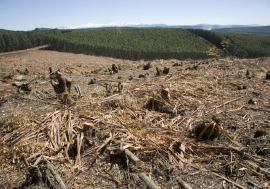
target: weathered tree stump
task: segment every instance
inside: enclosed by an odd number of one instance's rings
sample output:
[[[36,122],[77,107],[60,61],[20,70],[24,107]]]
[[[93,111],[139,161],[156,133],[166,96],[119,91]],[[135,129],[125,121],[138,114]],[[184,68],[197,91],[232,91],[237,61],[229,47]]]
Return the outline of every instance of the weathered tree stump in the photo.
[[[164,67],[163,72],[163,74],[168,74],[170,69],[171,68]]]
[[[156,68],[156,75],[159,76],[161,75],[162,70],[157,67]]]
[[[270,69],[266,74],[266,79],[270,79]]]
[[[218,127],[213,123],[215,122],[205,121],[200,121],[196,123],[195,123],[194,127],[191,130],[191,134],[198,140],[213,140],[219,136],[219,131]]]
[[[12,83],[12,85],[17,87],[18,91],[18,93],[22,92],[22,91],[26,93],[27,94],[32,90],[30,85],[28,84],[30,83],[24,82],[26,83],[22,82],[16,81]]]
[[[143,66],[143,70],[147,70],[151,68],[151,66],[150,62],[148,63],[147,64]]]
[[[96,79],[94,78],[92,79],[91,79],[89,83],[88,84],[88,85],[95,84],[96,84]]]
[[[144,74],[139,74],[139,78],[145,78],[147,76]]]
[[[60,94],[66,91],[66,90],[70,93],[72,81],[71,79],[61,75],[63,74],[58,70],[53,72],[51,68],[51,66],[49,69],[50,73],[51,85],[53,86],[54,90],[57,93],[55,94]],[[52,80],[56,80],[59,82],[57,83],[56,83]]]
[[[118,69],[116,65],[114,64],[112,64],[112,70],[114,73],[118,73]]]

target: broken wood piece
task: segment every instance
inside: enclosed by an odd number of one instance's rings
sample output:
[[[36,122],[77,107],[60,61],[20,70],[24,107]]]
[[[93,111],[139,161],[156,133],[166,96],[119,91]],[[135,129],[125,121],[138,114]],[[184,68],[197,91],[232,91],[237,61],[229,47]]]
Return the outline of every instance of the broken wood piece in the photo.
[[[26,158],[24,157],[26,156],[22,156],[22,160],[25,166],[28,167],[29,167],[29,164]]]
[[[50,163],[49,161],[45,161],[47,162],[47,167],[50,171],[58,183],[61,189],[66,189],[66,187],[59,174],[55,171],[53,167]]]
[[[27,158],[26,159],[27,161],[40,155],[41,155],[41,152],[38,152],[33,154]]]
[[[78,84],[77,88],[79,93],[79,96],[82,96],[80,86]]]
[[[83,131],[86,132],[90,132],[94,126],[94,124],[92,123],[84,122],[83,125]]]
[[[77,135],[77,155],[76,159],[75,164],[81,166],[81,155],[80,157],[82,143],[83,143],[84,134],[82,131],[81,135]]]
[[[261,178],[265,177],[264,176],[264,174],[262,174],[250,168],[246,165],[241,163],[239,163],[240,165],[244,167],[253,174],[259,176]]]
[[[139,177],[147,184],[147,188],[152,189],[159,189],[159,187],[157,187],[153,181],[144,173],[139,173]]]
[[[216,125],[221,132],[232,142],[238,146],[243,147],[244,145],[234,140],[233,141],[233,137],[232,139],[227,132],[219,125],[218,124]]]
[[[81,95],[81,91],[79,85],[76,85],[75,87],[75,91],[76,91],[79,97],[83,96]]]
[[[97,150],[97,153],[99,151],[110,142],[113,138],[113,136],[111,132],[110,133],[110,137],[109,137],[104,141],[102,145],[101,144]]]
[[[106,147],[106,150],[110,151],[119,150],[119,146],[110,146]]]
[[[28,93],[32,90],[30,84],[28,82],[24,82],[16,81],[12,83],[12,86],[16,86],[18,90],[19,93],[21,89],[23,91],[27,93]]]
[[[212,174],[221,178],[227,181],[228,182],[232,183],[232,184],[237,186],[238,187],[242,189],[246,189],[245,188],[237,183],[234,182],[219,174],[214,172],[212,172]]]
[[[223,103],[224,104],[219,105],[212,109],[206,112],[207,113],[211,112],[211,111],[221,107],[235,101],[240,99],[244,97],[242,96],[237,98],[236,98]]]
[[[244,162],[248,164],[251,166],[256,170],[259,170],[261,172],[265,172],[265,173],[270,175],[270,171],[269,171],[265,168],[259,166],[255,163],[253,161],[247,160]]]
[[[121,181],[115,177],[106,170],[103,170],[111,177],[110,181],[111,180],[115,181],[118,185],[122,185]]]
[[[186,189],[194,189],[192,187],[180,178],[178,176],[177,180],[181,185],[182,186]]]
[[[139,159],[131,152],[127,149],[124,150],[127,156],[131,159],[134,164],[135,162],[135,166],[137,167],[141,166],[142,163],[140,159]]]

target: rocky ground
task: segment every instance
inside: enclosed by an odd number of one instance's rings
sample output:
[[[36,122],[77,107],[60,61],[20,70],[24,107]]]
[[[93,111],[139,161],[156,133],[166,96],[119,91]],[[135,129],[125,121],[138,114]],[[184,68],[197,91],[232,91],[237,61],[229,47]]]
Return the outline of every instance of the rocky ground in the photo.
[[[250,59],[242,59],[228,58],[215,61],[203,60],[171,60],[135,61],[42,50],[31,50],[20,53],[0,56],[0,165],[0,188],[153,188],[270,188],[270,80],[266,79],[266,74],[270,67],[270,58]],[[49,66],[54,70],[60,69],[61,74],[72,79],[72,87],[69,96],[56,96],[49,77]],[[113,64],[118,68],[118,73],[110,72]],[[74,90],[80,88],[81,96]]]

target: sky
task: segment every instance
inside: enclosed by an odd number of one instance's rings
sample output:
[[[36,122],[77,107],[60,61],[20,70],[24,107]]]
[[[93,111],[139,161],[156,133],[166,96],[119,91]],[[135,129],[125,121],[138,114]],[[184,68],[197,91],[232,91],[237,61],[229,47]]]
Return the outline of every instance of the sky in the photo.
[[[0,0],[0,29],[28,31],[37,28],[79,27],[89,24],[109,24],[113,23],[117,24],[132,23],[159,24],[176,25],[216,24],[225,25],[248,25],[252,24],[263,25],[270,25],[270,0]]]

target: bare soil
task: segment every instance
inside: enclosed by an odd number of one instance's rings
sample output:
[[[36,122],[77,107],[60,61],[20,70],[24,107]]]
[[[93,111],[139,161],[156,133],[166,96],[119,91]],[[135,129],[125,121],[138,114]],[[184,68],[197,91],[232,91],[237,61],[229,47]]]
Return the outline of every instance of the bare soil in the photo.
[[[242,59],[228,58],[215,61],[203,60],[173,60],[135,61],[42,50],[34,50],[16,54],[0,56],[0,188],[61,188],[59,181],[49,170],[47,163],[51,164],[67,188],[155,188],[141,179],[142,172],[159,188],[247,188],[269,188],[270,184],[270,80],[266,80],[266,74],[270,67],[270,58],[250,59]],[[60,102],[51,86],[49,76],[49,67],[60,70],[63,75],[72,79],[71,102]],[[125,149],[134,154],[139,160],[135,162],[129,158]],[[119,68],[118,73],[108,73],[113,63]],[[31,171],[37,168],[42,172],[42,178]],[[82,97],[76,93],[74,86],[80,87]],[[17,87],[18,83],[27,85],[29,92],[22,87]],[[170,69],[168,75],[162,72],[165,66]],[[119,91],[119,81],[124,88]],[[162,71],[157,75],[156,66]],[[150,62],[150,69],[144,68]],[[23,160],[27,160],[29,167]],[[23,73],[27,67],[28,72]]]

